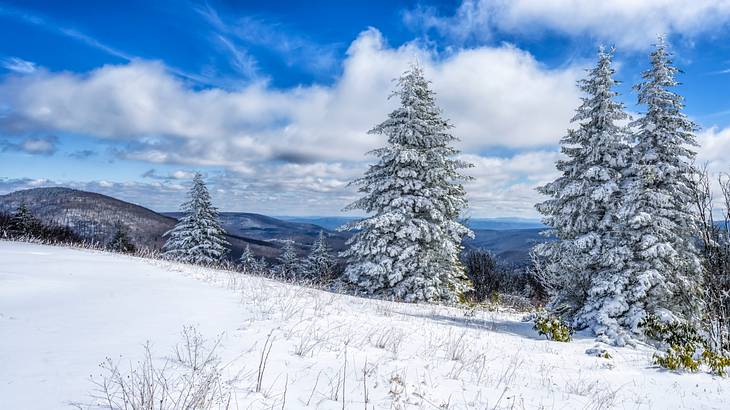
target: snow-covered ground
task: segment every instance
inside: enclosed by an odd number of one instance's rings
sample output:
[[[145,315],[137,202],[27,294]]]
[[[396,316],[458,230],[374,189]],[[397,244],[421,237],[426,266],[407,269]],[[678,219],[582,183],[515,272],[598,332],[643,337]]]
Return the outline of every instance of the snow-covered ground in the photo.
[[[391,303],[337,295],[263,279],[105,253],[0,241],[0,409],[66,409],[70,402],[90,403],[91,375],[99,375],[98,363],[110,356],[123,363],[140,358],[144,341],[152,341],[156,355],[169,354],[184,325],[193,324],[210,339],[223,332],[221,353],[228,375],[239,374],[238,409],[299,408],[341,409],[346,408],[466,408],[567,409],[648,408],[665,409],[730,408],[730,380],[703,374],[673,374],[651,366],[652,350],[646,347],[609,349],[612,359],[589,356],[584,352],[595,344],[590,338],[578,335],[573,343],[549,342],[538,336],[518,314],[468,311],[440,307]],[[260,356],[267,337],[273,344],[260,392],[254,392]]]

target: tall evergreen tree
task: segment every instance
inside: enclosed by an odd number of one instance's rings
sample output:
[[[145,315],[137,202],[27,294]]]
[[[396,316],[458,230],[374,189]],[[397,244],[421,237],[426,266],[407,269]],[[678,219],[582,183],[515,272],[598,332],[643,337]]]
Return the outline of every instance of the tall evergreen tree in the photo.
[[[184,214],[173,229],[165,233],[168,238],[163,248],[165,256],[181,262],[201,264],[209,264],[221,261],[229,252],[228,243],[224,237],[225,233],[218,220],[218,211],[212,204],[209,192],[200,173],[196,173],[193,179],[193,184],[189,194],[189,198],[181,207]]]
[[[286,240],[282,248],[282,252],[278,259],[279,263],[277,270],[279,275],[283,278],[288,279],[295,279],[299,276],[301,268],[299,260],[294,246],[295,242],[292,240]]]
[[[556,167],[563,173],[558,179],[537,189],[551,198],[535,206],[544,216],[544,223],[552,228],[551,232],[558,240],[538,246],[536,252],[552,263],[547,267],[558,277],[559,289],[552,303],[552,308],[570,319],[575,327],[589,327],[602,339],[619,344],[627,342],[621,324],[630,307],[627,298],[628,274],[625,267],[631,255],[622,242],[619,214],[622,204],[621,187],[629,153],[626,129],[616,123],[627,118],[623,105],[615,101],[618,94],[614,89],[617,83],[612,66],[612,52],[601,48],[598,54],[598,63],[578,85],[585,95],[572,121],[578,124],[577,128],[569,130],[561,142],[561,151],[568,158],[558,161]]]
[[[414,66],[399,78],[394,96],[400,98],[400,106],[369,133],[387,136],[387,145],[371,152],[379,161],[368,169],[363,177],[352,182],[365,195],[345,209],[359,209],[374,215],[348,225],[344,228],[356,231],[348,243],[350,247],[341,254],[349,260],[344,277],[366,293],[386,295],[407,301],[453,301],[464,288],[465,280],[463,268],[458,258],[463,237],[473,233],[458,221],[459,215],[467,205],[464,190],[460,182],[466,179],[459,171],[469,165],[454,158],[459,153],[450,144],[458,140],[448,132],[452,126],[444,119],[420,67]]]
[[[326,237],[323,230],[321,230],[317,240],[313,243],[311,252],[310,253],[304,262],[302,268],[302,273],[306,278],[314,280],[331,277],[335,266],[335,261],[332,256],[326,241]]]
[[[695,155],[691,147],[696,145],[694,133],[697,126],[682,113],[684,107],[683,98],[671,90],[678,85],[676,78],[678,71],[673,65],[664,40],[661,36],[651,56],[651,68],[643,73],[644,81],[634,87],[638,93],[638,103],[646,106],[646,112],[632,124],[636,128],[634,153],[629,181],[626,188],[628,194],[624,212],[628,225],[626,231],[634,259],[631,265],[632,275],[632,312],[628,325],[635,329],[646,314],[660,314],[667,313],[690,319],[695,317],[699,311],[701,267],[692,239],[697,220],[692,208],[691,183],[696,171],[692,165]]]

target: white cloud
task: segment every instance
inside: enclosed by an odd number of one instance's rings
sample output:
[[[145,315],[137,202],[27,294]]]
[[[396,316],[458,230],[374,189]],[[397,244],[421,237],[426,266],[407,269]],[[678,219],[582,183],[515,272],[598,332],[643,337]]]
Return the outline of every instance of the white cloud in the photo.
[[[489,157],[473,155],[464,155],[463,159],[476,166],[467,173],[475,179],[465,185],[469,197],[471,212],[479,216],[490,216],[495,217],[507,215],[524,216],[538,216],[533,205],[543,199],[534,188],[554,179],[558,174],[554,165],[560,155],[557,149],[549,151],[531,151],[504,158],[500,157]]]
[[[708,162],[716,164],[720,166],[724,165],[730,167],[730,128],[712,127],[702,131],[698,135],[698,139],[699,147],[697,148],[698,160],[704,162]],[[726,171],[730,172],[730,168]]]
[[[395,78],[417,59],[433,82],[439,104],[455,125],[454,134],[461,138],[460,148],[473,156],[497,146],[522,151],[538,151],[558,143],[580,98],[574,82],[581,73],[578,66],[548,70],[527,53],[511,46],[489,47],[458,51],[443,59],[412,43],[397,48],[389,47],[377,29],[368,29],[349,46],[341,75],[331,86],[314,85],[275,90],[258,81],[234,92],[215,88],[193,89],[170,73],[160,63],[135,60],[128,64],[105,66],[85,74],[57,73],[40,70],[32,75],[7,77],[0,87],[0,97],[10,108],[0,127],[9,133],[58,132],[87,135],[121,142],[118,157],[149,162],[223,167],[265,194],[281,198],[275,189],[301,191],[303,196],[291,198],[293,206],[311,198],[333,197],[330,208],[340,209],[354,193],[344,188],[346,182],[365,170],[365,153],[383,143],[383,138],[366,132],[385,117],[397,102],[388,99]],[[505,174],[526,158],[519,154],[511,160],[497,159],[479,166],[504,169],[484,171],[504,175],[511,183],[532,184],[535,176],[525,170],[514,171],[518,179]],[[511,194],[506,187],[499,188],[502,196]],[[493,188],[483,184],[479,189],[487,191]],[[536,165],[528,160],[522,167]]]
[[[153,62],[136,61],[129,64],[104,66],[85,75],[41,72],[31,76],[10,77],[0,87],[0,95],[12,108],[4,126],[18,131],[57,130],[113,139],[133,140],[149,154],[152,162],[184,161],[224,165],[252,159],[301,159],[356,160],[379,143],[378,137],[367,135],[367,130],[383,119],[395,102],[386,100],[393,87],[392,80],[417,58],[425,66],[445,113],[456,125],[455,133],[463,139],[465,148],[478,149],[491,146],[528,147],[556,143],[563,132],[579,98],[573,83],[580,73],[574,68],[550,70],[542,66],[529,54],[510,46],[464,50],[444,60],[435,60],[431,54],[411,44],[396,49],[388,47],[378,31],[371,29],[362,33],[349,49],[342,76],[331,86],[296,87],[288,90],[273,90],[258,82],[238,91],[215,89],[193,90],[168,73],[163,65]],[[168,139],[179,141],[181,152],[169,152]]]
[[[712,127],[700,132],[697,139],[700,146],[696,148],[697,152],[697,163],[702,166],[707,165],[707,170],[710,175],[712,182],[714,191],[716,196],[720,196],[720,187],[717,179],[720,174],[730,174],[730,128],[724,128]]]
[[[58,137],[54,136],[48,136],[44,137],[31,137],[25,138],[18,142],[0,141],[0,146],[3,152],[11,151],[22,152],[33,155],[43,155],[48,156],[52,155],[57,151]]]
[[[621,47],[644,48],[651,44],[658,34],[679,34],[689,36],[722,28],[730,19],[730,1],[725,0],[534,0],[464,0],[454,16],[440,16],[432,9],[419,8],[406,13],[405,20],[412,26],[438,30],[456,39],[487,38],[495,31],[524,34],[533,33],[539,28],[553,30],[573,36],[592,36],[600,40],[614,42]]]

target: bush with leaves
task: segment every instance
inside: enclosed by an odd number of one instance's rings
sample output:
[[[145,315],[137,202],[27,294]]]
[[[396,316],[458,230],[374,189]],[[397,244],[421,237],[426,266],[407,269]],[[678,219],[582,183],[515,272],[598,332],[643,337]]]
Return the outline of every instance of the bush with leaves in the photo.
[[[534,320],[534,324],[533,328],[541,335],[544,335],[549,340],[561,342],[569,342],[573,339],[571,336],[573,332],[572,328],[565,324],[557,317],[542,313],[537,315]]]
[[[687,322],[678,320],[666,322],[653,315],[645,318],[640,325],[647,337],[659,343],[659,348],[664,349],[663,353],[654,354],[654,362],[660,366],[672,370],[684,370],[695,372],[699,370],[701,365],[705,364],[709,367],[712,373],[722,376],[728,375],[726,369],[730,364],[730,356],[721,351],[714,351],[708,342],[698,331],[694,326]]]

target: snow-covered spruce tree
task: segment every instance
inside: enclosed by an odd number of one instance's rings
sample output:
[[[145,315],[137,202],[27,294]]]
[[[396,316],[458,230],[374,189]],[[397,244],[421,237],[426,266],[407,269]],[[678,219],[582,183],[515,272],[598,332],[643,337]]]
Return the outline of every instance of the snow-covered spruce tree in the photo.
[[[578,128],[569,130],[561,142],[561,151],[567,157],[555,164],[562,175],[554,181],[537,189],[551,198],[535,206],[544,216],[544,223],[552,228],[549,232],[558,239],[536,247],[536,252],[551,264],[547,267],[558,280],[556,293],[550,307],[579,328],[589,327],[602,340],[621,345],[629,340],[621,326],[630,307],[627,298],[628,274],[626,265],[631,255],[623,244],[619,211],[622,205],[621,188],[629,154],[627,129],[616,123],[628,118],[621,103],[614,101],[618,94],[614,89],[617,83],[612,66],[613,51],[601,48],[598,54],[598,63],[578,85],[585,94],[573,120]]]
[[[295,242],[292,240],[286,240],[282,248],[282,252],[278,258],[279,264],[277,268],[277,272],[283,279],[296,279],[299,277],[301,268],[299,260],[294,246]]]
[[[127,228],[119,221],[117,221],[114,226],[115,230],[112,238],[107,245],[108,249],[116,252],[127,253],[136,253],[136,248],[131,241],[127,232]]]
[[[696,319],[702,298],[700,285],[702,274],[700,261],[692,242],[696,229],[697,219],[692,207],[693,201],[691,185],[696,172],[692,164],[695,154],[690,147],[696,145],[694,133],[696,126],[682,112],[683,98],[671,90],[679,84],[675,79],[678,69],[673,66],[664,39],[660,37],[655,49],[650,55],[651,68],[643,73],[643,82],[635,86],[638,93],[638,103],[646,106],[646,112],[632,124],[636,129],[634,150],[624,212],[628,225],[625,229],[634,258],[631,264],[632,278],[630,301],[632,309],[628,323],[634,330],[647,314],[669,315],[687,319]]]
[[[168,238],[163,248],[165,257],[182,262],[200,264],[209,264],[220,262],[229,252],[229,244],[224,237],[225,233],[218,220],[218,211],[212,204],[210,195],[200,173],[196,173],[193,179],[193,184],[189,194],[189,198],[181,207],[184,214],[173,229],[164,234]]]
[[[254,272],[256,263],[255,257],[253,253],[250,248],[250,244],[247,244],[238,261],[241,268],[246,272]]]
[[[349,248],[341,254],[348,259],[344,278],[365,293],[385,296],[412,302],[421,301],[440,301],[453,302],[465,290],[466,282],[463,268],[458,258],[463,237],[473,233],[458,221],[459,215],[467,205],[464,189],[460,183],[467,178],[459,172],[470,165],[455,158],[458,153],[450,144],[458,140],[448,132],[452,125],[444,119],[420,67],[414,66],[398,79],[397,88],[393,95],[400,99],[400,107],[390,113],[388,119],[372,129],[370,133],[387,136],[387,145],[371,152],[379,161],[370,167],[363,177],[352,182],[364,196],[347,207],[346,210],[359,209],[374,215],[344,227],[356,233],[349,241]]]
[[[313,243],[311,251],[303,263],[302,270],[302,276],[308,279],[313,280],[327,279],[331,277],[335,266],[335,261],[328,247],[325,234],[323,230],[321,230],[317,240]]]

